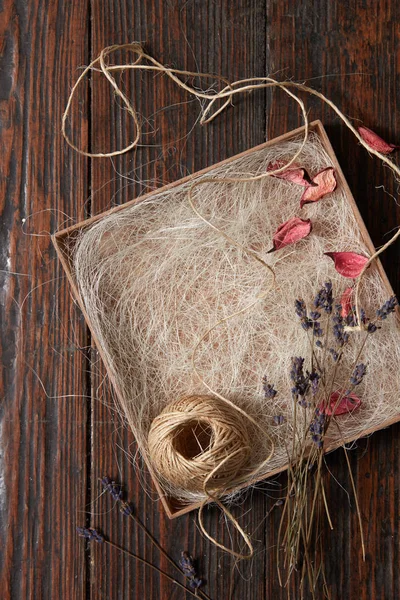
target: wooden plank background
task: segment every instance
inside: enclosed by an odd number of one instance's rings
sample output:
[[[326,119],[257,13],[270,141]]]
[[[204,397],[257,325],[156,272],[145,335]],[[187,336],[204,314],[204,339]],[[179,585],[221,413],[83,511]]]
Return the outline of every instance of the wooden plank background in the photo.
[[[279,0],[101,0],[3,0],[0,6],[0,124],[1,128],[0,221],[0,305],[2,374],[0,384],[0,597],[7,599],[182,599],[182,591],[112,549],[86,545],[75,535],[76,524],[98,526],[114,541],[168,570],[168,566],[101,492],[98,479],[106,474],[123,480],[139,516],[172,556],[186,548],[197,556],[212,599],[227,599],[232,561],[200,536],[193,514],[170,522],[160,509],[150,482],[135,454],[134,439],[111,409],[112,394],[82,318],[73,301],[48,235],[60,227],[128,200],[155,185],[161,185],[227,157],[302,124],[297,110],[281,92],[259,92],[235,100],[235,106],[206,128],[195,127],[199,106],[159,76],[125,77],[123,84],[147,117],[145,146],[114,160],[87,159],[70,150],[60,135],[61,114],[79,70],[106,45],[138,40],[159,60],[179,68],[224,74],[231,79],[268,74],[308,81],[340,105],[344,112],[399,144],[399,3],[394,0],[299,1]],[[339,450],[327,458],[333,475],[328,492],[336,530],[326,533],[327,567],[332,598],[399,600],[400,596],[399,544],[400,430],[399,424],[358,443],[351,456],[366,534],[367,561],[362,563],[354,503],[349,505],[350,484],[343,453]],[[357,146],[332,112],[313,99],[304,98],[314,117],[323,120],[375,244],[380,245],[388,232],[400,222],[400,210],[391,195],[398,192],[388,172]],[[280,516],[278,507],[267,516],[284,476],[249,493],[234,512],[255,538],[256,558],[234,570],[235,600],[288,599],[288,592],[278,586],[273,553]],[[75,141],[95,152],[119,147],[132,139],[133,126],[95,72],[74,105],[72,127]],[[396,292],[400,292],[400,256],[398,244],[381,258]],[[209,529],[228,543],[229,537],[215,508],[205,514]],[[298,598],[292,585],[289,598]]]

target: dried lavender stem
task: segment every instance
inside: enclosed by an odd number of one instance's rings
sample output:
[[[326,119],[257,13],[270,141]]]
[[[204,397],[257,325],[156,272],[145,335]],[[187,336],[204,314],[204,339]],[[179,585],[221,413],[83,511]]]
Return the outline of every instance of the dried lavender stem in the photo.
[[[358,497],[355,484],[350,462],[343,438],[343,436],[339,426],[335,420],[335,423],[342,437],[343,443],[344,443],[343,447],[346,459],[347,464],[354,497],[356,506],[356,509],[359,525],[361,541],[362,548],[363,560],[365,563],[366,556],[364,536],[363,531],[361,514],[359,506]]]
[[[166,551],[153,536],[150,532],[133,511],[130,503],[124,501],[122,495],[122,487],[109,479],[108,476],[100,480],[104,487],[117,502],[120,506],[121,512],[132,519],[136,525],[137,525],[153,544],[168,561],[182,576],[187,577],[183,570],[180,567],[169,555]],[[207,594],[201,590],[196,589],[195,592],[197,597],[203,598],[205,600],[211,600]]]
[[[325,510],[329,524],[329,525],[332,531],[334,528],[331,519],[329,510],[326,497],[324,485],[323,480],[321,480],[321,484],[323,500],[324,502]]]
[[[318,463],[317,478],[315,488],[312,505],[310,518],[310,522],[307,535],[307,543],[309,540],[311,535],[313,519],[314,515],[317,497],[319,487],[322,476],[321,477],[321,472],[322,462],[324,454],[322,450],[321,449]]]
[[[106,539],[104,539],[104,543],[137,560],[143,564],[153,569],[188,593],[192,595],[193,597],[197,598],[200,596],[176,580],[168,574],[145,559],[129,551]]]
[[[127,515],[136,523],[149,539],[152,543],[161,553],[176,570],[182,575],[186,577],[182,570],[168,554],[159,543],[147,529],[137,516],[133,513]],[[198,597],[202,597],[206,600],[211,600],[209,596],[202,590],[196,590],[196,594]]]

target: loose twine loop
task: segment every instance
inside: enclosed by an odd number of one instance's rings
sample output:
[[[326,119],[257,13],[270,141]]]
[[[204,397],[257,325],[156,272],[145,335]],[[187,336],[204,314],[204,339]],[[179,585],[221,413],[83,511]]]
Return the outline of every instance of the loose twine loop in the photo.
[[[272,440],[267,432],[262,431],[255,419],[209,386],[196,369],[196,355],[198,349],[212,331],[228,320],[246,312],[265,298],[275,284],[275,274],[272,268],[254,251],[243,246],[212,223],[195,207],[194,190],[205,183],[225,184],[256,181],[279,173],[292,164],[302,152],[308,138],[309,122],[304,103],[289,88],[316,96],[331,107],[367,151],[376,156],[389,166],[398,180],[400,180],[400,168],[386,156],[371,148],[361,137],[353,125],[332,101],[319,92],[303,84],[290,81],[278,81],[268,77],[251,78],[230,82],[225,78],[208,74],[168,68],[146,53],[139,43],[132,43],[107,47],[83,70],[73,87],[62,120],[62,132],[68,144],[81,155],[103,158],[118,156],[137,147],[141,138],[141,120],[134,105],[120,88],[113,74],[129,70],[150,71],[164,74],[179,87],[202,102],[201,124],[208,124],[228,107],[235,95],[253,90],[277,87],[291,97],[300,108],[304,122],[304,138],[298,150],[282,168],[252,176],[237,178],[205,178],[194,181],[188,192],[188,201],[196,215],[230,243],[263,265],[272,277],[267,286],[246,307],[216,323],[201,336],[193,351],[192,366],[202,385],[207,388],[212,396],[193,396],[172,402],[154,420],[150,429],[148,443],[152,462],[160,475],[176,484],[198,491],[202,490],[206,497],[199,510],[199,521],[201,530],[214,544],[239,558],[248,558],[254,554],[250,539],[230,512],[219,500],[228,491],[256,476],[271,458],[274,448]],[[67,124],[73,100],[79,86],[91,70],[99,71],[107,79],[134,122],[135,136],[132,142],[120,150],[102,153],[91,153],[77,147],[67,133]],[[208,500],[213,500],[240,533],[249,549],[249,553],[244,555],[222,545],[205,531],[202,516],[204,507]],[[359,296],[360,284],[369,265],[400,236],[399,228],[388,242],[371,256],[357,280],[355,287],[355,303],[358,324],[353,329],[362,330],[360,315]],[[249,431],[257,432],[269,441],[267,456],[258,466],[251,465],[251,450],[255,440],[249,435]],[[188,84],[186,79],[194,77],[221,83],[225,85],[219,92],[213,89],[205,92]],[[134,55],[133,61],[123,64],[110,64],[110,57],[121,49]],[[197,439],[197,450],[204,450],[197,454],[190,448],[189,437]],[[217,109],[216,102],[223,102]]]

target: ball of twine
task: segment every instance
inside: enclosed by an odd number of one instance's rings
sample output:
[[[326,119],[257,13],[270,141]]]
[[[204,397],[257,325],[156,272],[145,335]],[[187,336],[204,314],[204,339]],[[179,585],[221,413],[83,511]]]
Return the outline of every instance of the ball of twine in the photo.
[[[220,491],[227,487],[234,487],[235,481],[249,463],[251,451],[251,433],[248,424],[241,414],[231,406],[216,397],[201,395],[193,395],[170,403],[152,422],[148,437],[148,450],[151,463],[160,476],[171,484],[192,492],[205,492]]]

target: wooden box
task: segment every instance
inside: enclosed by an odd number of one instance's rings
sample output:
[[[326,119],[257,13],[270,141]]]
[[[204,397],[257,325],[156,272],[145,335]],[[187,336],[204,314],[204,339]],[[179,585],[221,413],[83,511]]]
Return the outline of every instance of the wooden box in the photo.
[[[97,340],[79,293],[77,283],[74,279],[70,253],[75,238],[80,231],[113,212],[122,211],[127,207],[148,198],[152,195],[160,193],[160,189],[158,189],[122,205],[72,226],[57,232],[52,239],[73,291],[75,297],[82,310],[100,354],[104,361],[110,378],[114,386],[116,394],[119,394],[118,388],[113,380],[113,376],[100,345]],[[326,152],[330,158],[335,169],[338,183],[343,189],[357,220],[362,238],[371,254],[375,252],[372,242],[357,207],[353,197],[344,177],[324,128],[320,121],[315,121],[310,124],[310,130],[318,135]],[[303,127],[281,136],[201,171],[161,188],[161,191],[168,190],[199,177],[206,175],[213,169],[230,163],[253,152],[290,140],[305,132]],[[166,497],[155,478],[153,477],[155,485],[168,516],[174,518],[190,511],[199,505],[180,505],[174,498]],[[388,297],[394,294],[380,261],[376,261],[376,267],[385,287],[387,287]],[[400,420],[400,414],[396,417],[385,421],[377,427],[363,431],[363,435],[368,435],[379,429],[386,427]],[[343,444],[336,442],[326,446],[326,451],[330,451]],[[271,476],[286,469],[286,465],[267,474]],[[151,465],[147,464],[148,467],[151,473]],[[346,443],[354,440],[346,439]],[[254,482],[248,481],[249,485]]]

